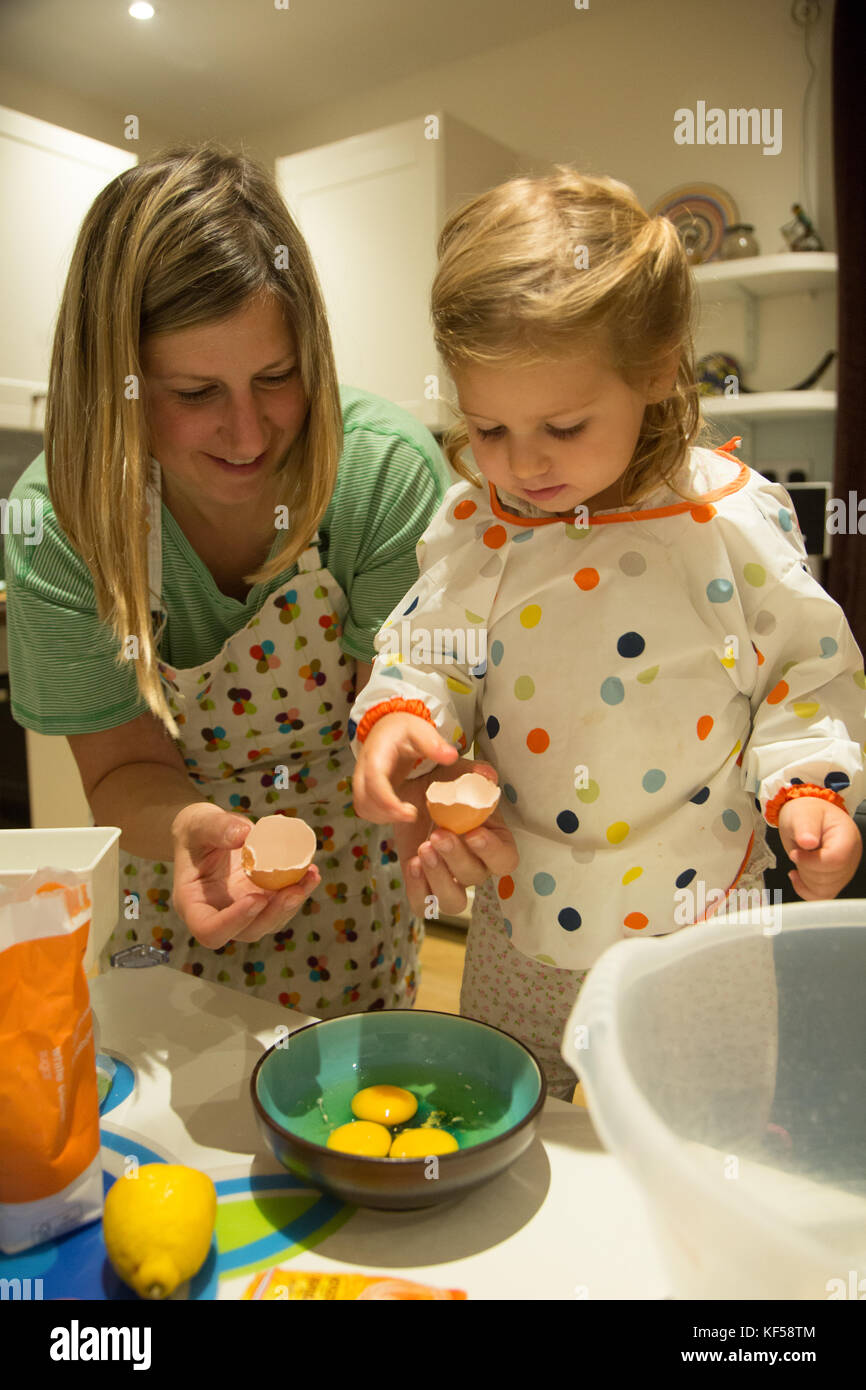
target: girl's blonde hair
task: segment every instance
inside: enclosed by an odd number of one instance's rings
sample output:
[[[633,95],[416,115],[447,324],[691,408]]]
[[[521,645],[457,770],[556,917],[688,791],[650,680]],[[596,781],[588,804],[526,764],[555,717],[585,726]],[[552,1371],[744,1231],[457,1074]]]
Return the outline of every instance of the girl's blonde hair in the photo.
[[[296,336],[301,376],[309,405],[305,424],[282,464],[279,504],[287,506],[291,524],[284,546],[245,581],[263,583],[289,568],[314,534],[332,496],[342,444],[342,418],[337,377],[323,297],[310,254],[271,177],[253,159],[211,143],[173,145],[116,177],[99,193],[82,223],[62,296],[53,344],[45,425],[45,453],[49,491],[58,522],[91,571],[99,620],[108,623],[118,643],[117,662],[123,664],[126,639],[134,633],[139,643],[135,666],[139,693],[174,737],[179,737],[157,671],[148,582],[145,504],[149,451],[139,347],[145,336],[223,320],[242,308],[252,295],[276,295]]]
[[[565,164],[556,164],[548,175],[516,177],[468,201],[449,217],[438,240],[439,265],[431,293],[435,344],[447,368],[528,365],[602,350],[609,365],[632,389],[675,348],[681,354],[674,391],[666,400],[647,406],[635,451],[622,480],[623,504],[636,503],[664,480],[678,493],[674,479],[690,447],[710,433],[701,416],[695,376],[693,337],[694,300],[690,271],[678,234],[669,219],[648,217],[629,186],[608,177],[584,176]],[[442,445],[455,471],[477,484],[480,478],[460,456],[470,441],[462,416],[446,433]]]

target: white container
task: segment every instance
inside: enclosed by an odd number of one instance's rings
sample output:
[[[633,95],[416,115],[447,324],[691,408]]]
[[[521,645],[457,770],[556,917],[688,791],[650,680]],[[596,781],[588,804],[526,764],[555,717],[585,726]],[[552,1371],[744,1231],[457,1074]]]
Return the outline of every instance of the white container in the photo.
[[[120,917],[119,866],[119,838],[122,830],[116,827],[75,827],[71,828],[19,829],[0,831],[0,887],[16,888],[34,872],[42,868],[66,869],[86,875],[92,906],[92,918],[84,964],[87,973],[94,969],[99,954],[107,942]]]
[[[780,905],[755,922],[750,913],[721,917],[654,939],[624,941],[610,948],[593,968],[566,1025],[561,1054],[580,1077],[591,1116],[605,1145],[627,1165],[647,1199],[675,1296],[682,1299],[854,1299],[866,1296],[866,899]]]

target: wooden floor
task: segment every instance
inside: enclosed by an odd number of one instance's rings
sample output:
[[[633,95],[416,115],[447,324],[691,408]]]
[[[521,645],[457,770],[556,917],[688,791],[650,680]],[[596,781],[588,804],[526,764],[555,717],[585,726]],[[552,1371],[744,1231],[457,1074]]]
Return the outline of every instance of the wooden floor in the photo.
[[[464,930],[441,923],[434,925],[428,923],[421,952],[421,978],[415,1007],[458,1014],[461,982],[465,952],[466,934]],[[572,1103],[586,1107],[581,1085],[577,1083]]]

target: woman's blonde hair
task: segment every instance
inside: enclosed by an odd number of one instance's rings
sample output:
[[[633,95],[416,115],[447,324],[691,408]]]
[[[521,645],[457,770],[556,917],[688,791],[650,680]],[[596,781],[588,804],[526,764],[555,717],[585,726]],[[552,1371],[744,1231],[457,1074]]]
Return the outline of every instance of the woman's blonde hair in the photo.
[[[138,637],[137,684],[142,698],[175,738],[179,733],[163,693],[152,632],[146,545],[145,505],[149,451],[145,402],[141,398],[140,345],[145,336],[223,320],[256,295],[276,295],[295,334],[309,411],[301,431],[282,464],[279,504],[287,506],[291,524],[284,546],[245,581],[263,583],[289,568],[316,530],[331,498],[342,448],[342,418],[337,377],[324,302],[310,253],[272,178],[253,159],[211,143],[172,145],[115,178],[97,196],[81,226],[62,297],[53,345],[45,425],[45,454],[49,491],[58,522],[91,571],[99,620],[108,623],[118,643],[117,662],[122,665],[127,637]]]
[[[608,364],[632,389],[675,348],[681,354],[674,391],[666,400],[647,406],[635,451],[622,480],[623,504],[635,503],[665,480],[678,493],[674,480],[690,446],[710,432],[701,417],[692,345],[694,302],[690,271],[678,234],[669,219],[648,217],[629,186],[608,177],[583,175],[565,164],[556,164],[548,175],[516,177],[468,201],[449,217],[438,240],[439,265],[431,293],[435,344],[449,371],[474,364],[488,367],[536,364],[585,352],[605,354]],[[470,439],[462,417],[444,433],[443,447],[454,469],[471,482],[481,481],[461,456]]]

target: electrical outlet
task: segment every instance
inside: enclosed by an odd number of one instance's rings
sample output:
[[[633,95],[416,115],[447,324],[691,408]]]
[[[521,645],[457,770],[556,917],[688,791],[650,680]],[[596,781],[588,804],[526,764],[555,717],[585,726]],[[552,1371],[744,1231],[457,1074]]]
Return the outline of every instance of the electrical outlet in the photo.
[[[769,462],[760,468],[761,474],[769,480],[785,486],[794,483],[805,483],[813,481],[814,477],[813,460],[794,461],[784,460]]]

